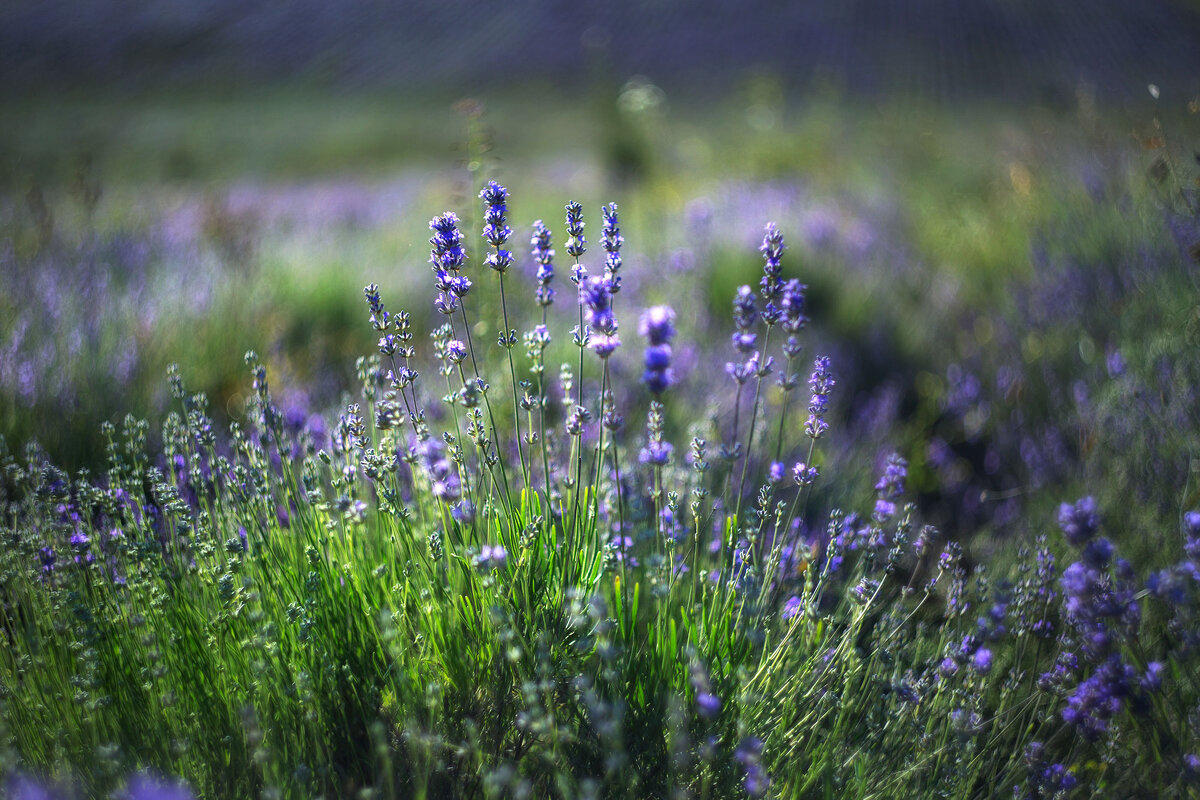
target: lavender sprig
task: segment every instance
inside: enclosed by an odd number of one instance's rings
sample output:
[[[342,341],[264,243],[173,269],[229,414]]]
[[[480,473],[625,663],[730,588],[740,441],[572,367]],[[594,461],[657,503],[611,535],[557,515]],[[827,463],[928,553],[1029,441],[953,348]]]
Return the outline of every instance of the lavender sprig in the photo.
[[[529,471],[522,439],[520,424],[519,392],[512,352],[517,340],[516,330],[510,327],[509,323],[504,283],[504,277],[513,260],[512,254],[503,248],[511,234],[511,230],[506,221],[508,194],[507,189],[494,181],[490,181],[479,195],[485,206],[485,226],[482,235],[494,249],[486,258],[485,263],[498,273],[502,313],[504,326],[498,337],[499,345],[505,349],[510,371],[514,416],[515,440],[521,467],[524,486],[530,486]]]

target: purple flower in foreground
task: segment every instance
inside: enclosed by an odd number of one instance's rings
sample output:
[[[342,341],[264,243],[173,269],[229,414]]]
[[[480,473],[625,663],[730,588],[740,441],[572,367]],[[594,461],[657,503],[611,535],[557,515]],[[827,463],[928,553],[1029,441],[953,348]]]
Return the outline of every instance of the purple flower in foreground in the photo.
[[[582,205],[575,201],[571,201],[565,206],[566,214],[567,250],[570,255],[577,259],[586,252],[586,241],[583,234],[585,225],[582,219]]]
[[[466,255],[462,247],[462,235],[458,228],[458,217],[452,212],[447,212],[432,219],[429,224],[430,229],[434,231],[434,236],[429,240],[432,247],[430,263],[434,266],[434,272],[443,271],[456,274],[465,263]]]
[[[593,277],[588,279],[581,285],[580,294],[581,303],[586,304],[585,320],[594,332],[589,341],[589,346],[602,358],[607,358],[620,346],[620,340],[617,334],[618,324],[612,309],[612,294],[607,279],[600,277]]]
[[[783,289],[781,258],[785,248],[782,235],[775,223],[771,222],[767,225],[762,244],[760,248],[764,258],[764,276],[761,280],[761,292],[766,302],[763,314],[764,322],[769,326],[774,324],[783,316],[783,311],[779,303]]]
[[[16,774],[9,777],[3,785],[5,796],[14,800],[60,800],[63,796],[55,786],[43,784],[26,775]]]
[[[506,216],[508,193],[504,187],[494,181],[490,181],[479,195],[485,206],[485,224],[482,235],[495,249],[486,257],[485,264],[499,273],[505,273],[514,260],[510,252],[501,248],[511,235],[511,229],[506,223]]]
[[[745,777],[744,786],[748,794],[752,797],[760,797],[766,794],[771,782],[769,777],[762,765],[761,760],[763,745],[762,740],[756,737],[747,737],[740,744],[735,754],[736,760],[740,762],[745,769]]]
[[[127,797],[131,800],[194,800],[195,796],[185,783],[156,778],[146,774],[139,774],[130,781]]]

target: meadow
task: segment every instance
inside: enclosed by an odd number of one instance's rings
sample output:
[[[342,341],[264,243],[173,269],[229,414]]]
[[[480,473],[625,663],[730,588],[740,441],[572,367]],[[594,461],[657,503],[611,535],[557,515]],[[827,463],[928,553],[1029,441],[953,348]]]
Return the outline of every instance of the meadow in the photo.
[[[1200,361],[1198,101],[1164,96],[1110,109],[1084,88],[1068,104],[1023,107],[865,102],[820,85],[797,104],[766,71],[713,100],[633,80],[608,95],[492,94],[482,100],[378,93],[5,99],[12,125],[0,133],[0,500],[0,782],[13,797],[1185,797],[1200,785],[1200,486]]]

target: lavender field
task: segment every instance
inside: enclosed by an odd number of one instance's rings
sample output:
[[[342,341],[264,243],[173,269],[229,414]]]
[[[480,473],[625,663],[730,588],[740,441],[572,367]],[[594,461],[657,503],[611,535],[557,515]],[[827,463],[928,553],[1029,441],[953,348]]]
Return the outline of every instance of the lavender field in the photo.
[[[156,11],[110,2],[13,3],[0,21],[0,443],[0,793],[10,798],[905,797],[1152,798],[1200,793],[1200,99],[1193,5],[1165,1],[1136,16],[1103,2],[1087,20],[1000,0],[954,11],[883,2],[748,8],[776,24],[763,31],[717,4],[692,14],[676,3],[584,11],[517,3],[486,20],[453,3],[400,15],[318,3],[248,9],[222,1]]]

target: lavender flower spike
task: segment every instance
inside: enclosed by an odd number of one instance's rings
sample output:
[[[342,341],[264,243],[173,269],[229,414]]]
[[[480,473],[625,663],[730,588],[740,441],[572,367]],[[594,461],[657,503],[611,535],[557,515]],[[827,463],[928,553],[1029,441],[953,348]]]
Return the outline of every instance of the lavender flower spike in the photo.
[[[620,234],[618,223],[618,208],[615,202],[602,208],[604,222],[602,231],[603,239],[603,247],[606,252],[605,265],[605,277],[609,283],[610,291],[614,294],[619,293],[621,280],[619,274],[622,264],[620,249],[625,240]]]
[[[673,353],[670,343],[676,333],[674,325],[675,313],[670,306],[655,306],[645,311],[639,322],[639,333],[650,341],[645,353],[645,369],[642,379],[653,394],[660,394],[674,383],[674,376],[671,366]]]
[[[590,340],[589,345],[601,358],[607,358],[621,344],[617,334],[618,324],[612,309],[612,295],[607,279],[600,277],[590,277],[582,285],[580,291],[581,303],[586,306],[585,321],[596,333]]]
[[[502,249],[513,231],[506,223],[506,208],[508,193],[504,186],[490,180],[488,184],[479,195],[485,206],[485,224],[482,236],[496,249],[487,256],[484,263],[495,271],[504,274],[513,262],[513,257],[510,251]]]
[[[830,359],[826,355],[816,359],[813,372],[810,380],[811,395],[809,409],[810,415],[805,428],[808,436],[813,439],[817,439],[828,429],[828,425],[825,421],[825,416],[828,410],[828,397],[835,383],[830,370]]]
[[[532,255],[538,266],[536,277],[538,284],[535,299],[538,306],[544,308],[552,304],[555,292],[549,285],[554,276],[553,260],[555,253],[551,245],[551,232],[540,219],[533,223],[533,232],[530,242]]]

